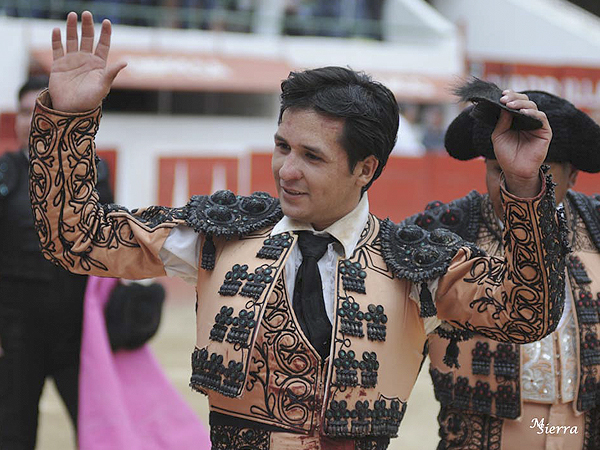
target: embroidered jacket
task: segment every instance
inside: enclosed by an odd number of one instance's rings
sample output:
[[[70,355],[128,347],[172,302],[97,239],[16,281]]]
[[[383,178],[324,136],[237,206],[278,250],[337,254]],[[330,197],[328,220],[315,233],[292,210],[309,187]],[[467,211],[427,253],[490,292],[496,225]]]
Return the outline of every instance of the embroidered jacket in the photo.
[[[507,259],[488,257],[455,234],[441,229],[430,233],[417,226],[402,227],[370,216],[354,254],[337,265],[337,301],[330,358],[322,362],[302,333],[292,312],[282,273],[290,251],[296,244],[296,233],[269,234],[273,224],[282,217],[278,201],[262,193],[243,198],[224,190],[209,196],[196,196],[183,208],[154,207],[131,211],[117,205],[99,205],[95,191],[94,138],[101,110],[80,114],[66,114],[48,109],[48,93],[42,93],[34,113],[31,138],[31,197],[44,255],[70,271],[131,278],[165,275],[158,253],[173,226],[185,224],[203,235],[202,263],[198,273],[197,346],[192,357],[192,388],[208,393],[212,411],[295,432],[354,438],[395,436],[423,360],[426,340],[423,317],[435,315],[449,327],[469,333],[476,331],[501,341],[525,343],[540,338],[554,330],[562,312],[564,287],[563,249],[555,216],[552,184],[546,183],[542,193],[533,200],[520,200],[503,191],[507,220]],[[420,290],[420,302],[409,298],[414,283]],[[464,299],[476,297],[480,301],[470,304]],[[510,305],[499,310],[497,304]]]
[[[470,340],[459,344],[460,350],[457,367],[449,367],[442,361],[447,342],[438,335],[430,335],[431,375],[437,400],[445,407],[485,414],[497,418],[517,419],[521,414],[523,401],[543,403],[572,402],[576,413],[589,412],[600,405],[600,343],[598,339],[600,332],[600,196],[592,197],[568,190],[564,203],[569,232],[569,239],[573,252],[567,258],[567,269],[570,310],[559,329],[539,342],[521,346],[504,343],[497,343],[477,334]],[[416,223],[429,230],[444,227],[452,230],[491,254],[502,255],[502,233],[488,196],[473,191],[466,196],[447,204],[432,202],[424,212],[407,219],[405,223]],[[586,442],[600,444],[599,418],[590,419],[599,413],[595,412],[585,419],[597,422],[587,427]],[[445,439],[447,421],[441,420],[441,437]]]

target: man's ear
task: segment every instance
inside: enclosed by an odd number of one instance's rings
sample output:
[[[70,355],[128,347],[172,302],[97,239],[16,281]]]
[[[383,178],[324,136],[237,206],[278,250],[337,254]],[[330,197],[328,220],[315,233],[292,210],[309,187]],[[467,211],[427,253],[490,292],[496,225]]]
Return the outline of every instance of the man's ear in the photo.
[[[568,190],[569,189],[573,188],[576,182],[579,171],[578,169],[571,164],[569,164],[569,171],[567,181]]]
[[[357,163],[355,169],[354,173],[358,175],[357,183],[362,187],[368,184],[372,179],[379,164],[379,162],[374,155],[370,155]]]

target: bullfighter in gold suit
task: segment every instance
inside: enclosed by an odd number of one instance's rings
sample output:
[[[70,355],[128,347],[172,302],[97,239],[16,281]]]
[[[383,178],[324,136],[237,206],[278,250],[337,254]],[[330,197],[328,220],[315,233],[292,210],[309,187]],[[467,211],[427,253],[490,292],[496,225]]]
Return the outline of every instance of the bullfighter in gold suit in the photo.
[[[510,130],[512,115],[504,110],[496,127],[495,152],[506,176],[502,194],[506,216],[506,258],[488,257],[455,234],[442,230],[429,233],[416,226],[402,228],[369,214],[367,188],[381,172],[397,137],[398,107],[392,92],[366,75],[336,66],[293,73],[282,83],[281,107],[272,164],[279,200],[259,192],[245,198],[226,191],[193,198],[181,208],[153,207],[130,211],[121,206],[100,204],[93,185],[96,177],[94,136],[100,121],[100,103],[123,64],[106,65],[110,44],[110,22],[105,21],[95,52],[92,16],[87,12],[82,15],[82,38],[79,44],[76,13],[68,15],[65,52],[58,29],[53,31],[54,60],[49,90],[40,96],[32,124],[30,190],[44,255],[72,272],[131,278],[176,275],[197,285],[197,344],[192,356],[191,387],[209,396],[213,449],[385,449],[397,431],[423,360],[428,334],[440,325],[457,340],[477,331],[500,341],[526,343],[543,337],[555,329],[563,310],[565,245],[560,237],[552,184],[539,172],[552,134],[545,115],[525,95],[506,91],[500,101],[516,114],[532,117],[541,127],[529,132]],[[472,297],[508,305],[500,312],[468,303]]]

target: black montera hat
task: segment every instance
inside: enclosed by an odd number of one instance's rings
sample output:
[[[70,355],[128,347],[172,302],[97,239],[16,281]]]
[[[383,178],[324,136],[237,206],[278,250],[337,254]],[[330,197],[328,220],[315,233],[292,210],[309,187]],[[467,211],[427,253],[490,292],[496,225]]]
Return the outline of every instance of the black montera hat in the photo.
[[[472,79],[454,89],[454,94],[460,98],[463,102],[471,102],[475,105],[470,111],[470,115],[475,119],[494,127],[500,115],[500,110],[505,110],[509,112],[514,116],[511,125],[511,129],[522,130],[532,130],[540,128],[543,126],[542,122],[538,119],[525,114],[517,110],[508,107],[499,100],[503,97],[502,91],[496,84],[473,77]]]
[[[523,91],[531,100],[535,102],[540,110],[546,113],[553,133],[546,161],[551,162],[569,162],[578,169],[586,172],[595,173],[600,171],[600,126],[586,114],[567,101],[561,98],[543,91]],[[469,160],[479,156],[495,159],[491,138],[494,126],[473,117],[473,110],[477,105],[468,107],[451,123],[446,132],[445,139],[445,146],[448,153],[454,158],[460,160]]]

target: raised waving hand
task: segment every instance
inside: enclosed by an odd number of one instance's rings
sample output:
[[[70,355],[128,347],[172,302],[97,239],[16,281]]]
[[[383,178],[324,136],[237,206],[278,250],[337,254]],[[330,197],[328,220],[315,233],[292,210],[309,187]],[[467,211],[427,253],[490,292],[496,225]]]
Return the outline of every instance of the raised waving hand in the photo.
[[[77,14],[73,12],[68,13],[66,24],[66,47],[63,48],[60,29],[55,27],[52,32],[53,62],[50,75],[49,88],[53,108],[65,112],[81,112],[95,109],[109,92],[113,81],[117,74],[127,65],[123,62],[107,65],[107,61],[110,49],[111,29],[111,24],[109,20],[103,21],[99,40],[94,51],[94,27],[92,13],[84,11],[81,18],[81,41],[79,41],[77,26],[78,22]]]

